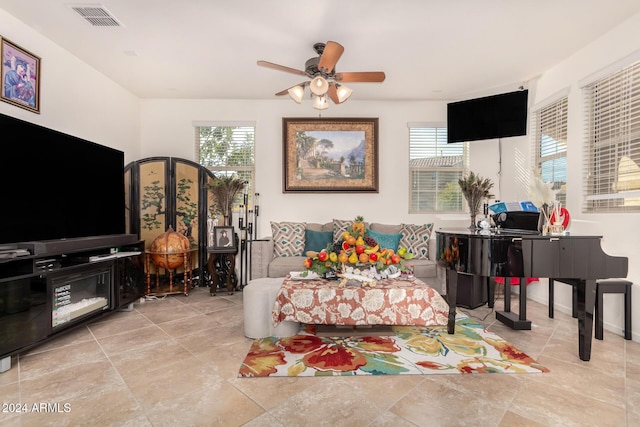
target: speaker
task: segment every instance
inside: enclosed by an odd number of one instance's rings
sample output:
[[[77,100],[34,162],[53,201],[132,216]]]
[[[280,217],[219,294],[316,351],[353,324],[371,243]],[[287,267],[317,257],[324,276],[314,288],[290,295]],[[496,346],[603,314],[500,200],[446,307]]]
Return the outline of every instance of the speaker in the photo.
[[[457,281],[457,289],[456,306],[469,309],[474,309],[488,303],[488,293],[486,279],[480,276],[463,274],[458,274]]]

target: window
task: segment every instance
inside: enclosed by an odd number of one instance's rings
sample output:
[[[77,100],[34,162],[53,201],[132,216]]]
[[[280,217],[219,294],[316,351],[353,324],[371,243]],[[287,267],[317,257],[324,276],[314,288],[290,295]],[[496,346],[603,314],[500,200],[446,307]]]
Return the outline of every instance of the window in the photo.
[[[410,176],[409,213],[446,212],[463,212],[462,195],[457,180],[463,177],[466,163],[466,143],[457,143],[447,144],[447,127],[434,124],[425,124],[409,123],[409,136],[410,150],[409,170]]]
[[[567,136],[568,100],[568,95],[563,93],[558,99],[547,103],[539,108],[532,106],[532,130],[535,167],[540,172],[540,176],[543,182],[552,183],[552,188],[556,193],[556,200],[564,206],[566,205],[566,196]]]
[[[196,149],[199,163],[210,170],[217,176],[235,176],[248,182],[248,194],[254,194],[254,177],[255,167],[254,163],[255,141],[255,126],[253,122],[198,122],[194,123],[196,130]],[[237,195],[236,206],[243,204],[242,192]]]
[[[590,83],[583,87],[586,111],[585,116],[585,163],[584,168],[586,175],[584,205],[585,212],[623,212],[627,211],[640,212],[640,61],[636,61],[617,71]]]

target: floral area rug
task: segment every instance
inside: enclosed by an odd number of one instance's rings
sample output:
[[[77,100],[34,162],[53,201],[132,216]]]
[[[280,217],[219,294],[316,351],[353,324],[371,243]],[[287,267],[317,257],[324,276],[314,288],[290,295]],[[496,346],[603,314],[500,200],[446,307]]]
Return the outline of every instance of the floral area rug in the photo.
[[[324,376],[423,374],[539,373],[550,371],[521,351],[467,316],[457,316],[455,334],[447,334],[447,326],[393,326],[395,336],[345,337],[319,337],[315,335],[315,325],[306,325],[298,335],[284,338],[269,337],[255,340],[240,368],[238,377]]]

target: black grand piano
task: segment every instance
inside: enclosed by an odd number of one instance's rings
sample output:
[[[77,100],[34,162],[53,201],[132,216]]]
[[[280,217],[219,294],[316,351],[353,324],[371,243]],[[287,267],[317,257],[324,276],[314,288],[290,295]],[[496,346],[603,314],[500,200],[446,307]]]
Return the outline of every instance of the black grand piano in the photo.
[[[472,230],[464,229],[441,229],[436,231],[438,258],[447,270],[446,280],[447,300],[450,306],[447,332],[454,334],[458,275],[474,275],[486,278],[506,277],[504,311],[496,312],[496,318],[514,329],[531,329],[531,322],[526,319],[526,277],[544,277],[575,285],[577,290],[577,302],[579,345],[579,358],[584,361],[590,360],[596,285],[596,280],[627,277],[628,258],[607,255],[601,248],[601,236],[573,235],[542,235],[537,232],[527,231],[491,229]],[[520,278],[519,314],[511,312],[509,278]],[[489,294],[489,302],[494,297]]]

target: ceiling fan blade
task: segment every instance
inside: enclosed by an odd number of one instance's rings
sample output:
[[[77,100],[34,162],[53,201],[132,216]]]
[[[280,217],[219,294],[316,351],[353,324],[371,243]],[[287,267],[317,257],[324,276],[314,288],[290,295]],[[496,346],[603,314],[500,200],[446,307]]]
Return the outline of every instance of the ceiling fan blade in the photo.
[[[258,62],[257,60],[257,65],[276,70],[290,73],[295,74],[306,76],[306,73],[303,71],[273,63],[266,61],[259,60]]]
[[[338,43],[332,41],[328,41],[325,46],[323,52],[321,56],[318,64],[318,68],[321,72],[325,73],[329,73],[333,71],[337,62],[341,56],[344,51],[344,47]]]
[[[383,82],[386,76],[384,72],[344,72],[340,73],[335,73],[335,80],[339,82]]]
[[[302,86],[302,88],[304,88],[310,83],[308,80],[297,85],[295,85],[291,87],[281,91],[275,94],[277,96],[287,95],[289,90],[297,86]]]
[[[340,101],[338,97],[337,90],[335,83],[331,82],[328,89],[328,94],[330,98],[334,103],[335,104],[340,104]]]

